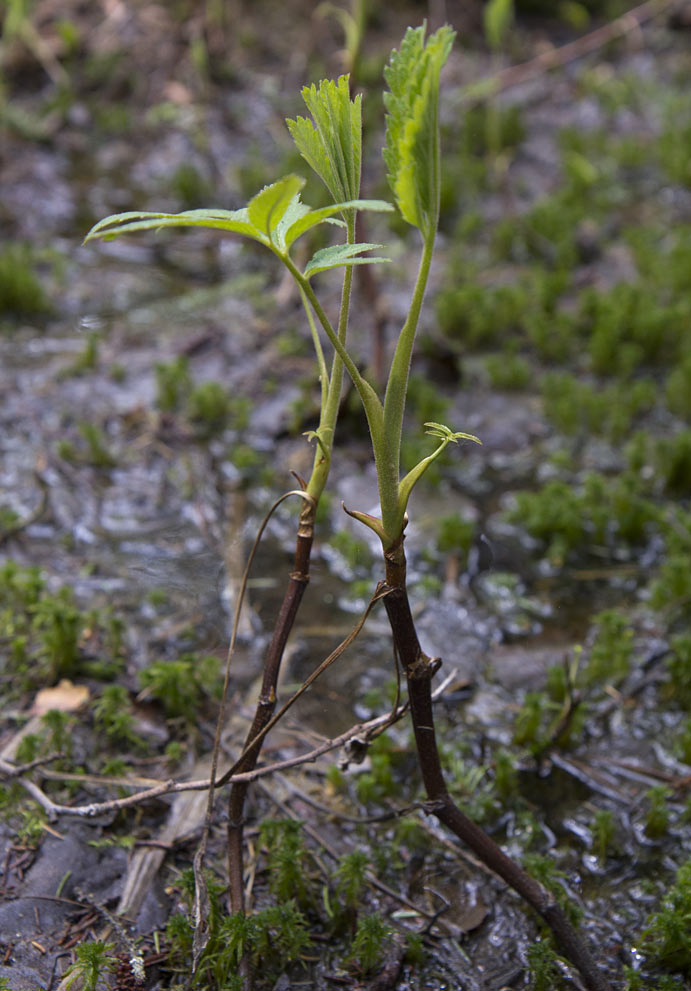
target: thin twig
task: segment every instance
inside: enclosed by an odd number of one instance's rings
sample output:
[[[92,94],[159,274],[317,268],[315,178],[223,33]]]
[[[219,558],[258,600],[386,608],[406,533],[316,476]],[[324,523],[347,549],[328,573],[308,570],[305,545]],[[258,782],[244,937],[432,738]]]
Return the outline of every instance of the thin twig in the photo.
[[[614,20],[563,46],[547,49],[528,61],[507,67],[493,76],[465,88],[464,95],[468,102],[477,103],[493,98],[511,87],[531,80],[555,68],[561,67],[591,53],[641,27],[644,22],[664,12],[673,5],[674,0],[648,0]]]
[[[39,504],[35,510],[22,519],[20,519],[4,528],[0,533],[0,545],[1,545],[39,520],[44,514],[48,508],[49,504],[49,487],[47,482],[37,470],[34,474],[35,479],[41,491],[41,496]]]
[[[171,778],[124,798],[114,798],[104,802],[91,802],[87,805],[61,805],[51,800],[33,781],[27,781],[17,774],[17,766],[0,758],[0,773],[6,777],[14,778],[43,808],[52,822],[62,815],[73,816],[89,819],[106,813],[134,807],[153,798],[160,798],[164,795],[174,795],[184,791],[205,791],[211,783],[209,778],[187,781],[176,781]],[[226,785],[234,781],[251,781],[304,764],[312,764],[325,754],[344,746],[355,737],[369,738],[374,732],[391,723],[392,714],[388,712],[364,723],[358,723],[337,736],[324,741],[306,753],[247,771],[223,779]],[[436,702],[453,681],[456,673],[451,671],[434,693],[433,698]],[[64,773],[60,778],[65,781],[88,781],[89,775]],[[132,787],[139,783],[121,777],[110,781],[118,786]],[[400,719],[409,710],[407,701],[396,710],[396,718]]]
[[[8,777],[15,778],[17,782],[46,812],[50,820],[53,821],[57,818],[57,807],[47,795],[34,783],[16,772],[17,768],[5,761],[0,759],[0,771]]]
[[[275,725],[283,718],[285,714],[311,686],[353,643],[363,628],[373,606],[382,596],[381,590],[377,589],[367,606],[356,626],[348,635],[314,671],[309,675],[298,689],[252,740],[248,743],[240,756],[233,765],[216,783],[217,787],[229,783],[231,779],[240,780],[252,780],[242,778],[237,771],[242,765],[245,756],[255,748],[266,736]]]
[[[0,772],[5,778],[10,779],[22,776],[37,768],[42,767],[60,758],[62,754],[56,753],[37,758],[29,762],[19,765],[14,765],[0,758]],[[43,775],[47,776],[45,770]]]
[[[249,554],[241,582],[234,613],[232,632],[226,658],[224,680],[217,721],[212,753],[207,805],[202,835],[193,860],[193,868],[195,881],[194,914],[193,970],[197,966],[208,937],[207,921],[209,909],[209,899],[203,866],[214,807],[215,790],[217,786],[216,774],[225,716],[232,660],[239,628],[240,618],[250,572],[261,540],[271,518],[280,505],[291,496],[296,495],[309,502],[314,502],[304,490],[292,490],[283,494],[271,507],[262,521]]]
[[[15,779],[43,807],[51,821],[55,821],[60,815],[89,818],[135,806],[147,801],[170,794],[208,789],[211,783],[209,778],[180,782],[170,779],[132,795],[107,801],[76,806],[68,806],[53,802],[37,785],[16,775],[16,766],[0,759],[0,772]],[[354,725],[337,737],[328,739],[306,753],[223,779],[226,784],[235,781],[251,781],[307,763],[313,763],[320,757],[343,746],[355,737],[368,738],[374,732],[391,722],[392,714],[389,712],[366,722]],[[437,700],[454,678],[451,674],[433,695]],[[63,780],[84,781],[84,775],[64,773]],[[396,718],[400,718],[407,712],[407,703],[400,706],[396,713]],[[120,786],[134,784],[118,777],[117,782]]]

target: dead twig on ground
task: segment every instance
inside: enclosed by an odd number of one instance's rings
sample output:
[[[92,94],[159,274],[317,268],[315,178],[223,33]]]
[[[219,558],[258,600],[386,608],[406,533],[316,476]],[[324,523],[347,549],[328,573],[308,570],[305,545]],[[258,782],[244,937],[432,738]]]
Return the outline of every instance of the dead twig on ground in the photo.
[[[16,766],[0,758],[0,775],[14,778],[42,807],[52,822],[62,815],[89,818],[135,806],[152,799],[188,791],[208,790],[211,782],[208,778],[180,782],[170,779],[158,783],[135,794],[121,798],[75,806],[68,806],[53,802],[36,784],[16,774]],[[328,739],[306,753],[244,772],[238,772],[220,779],[226,784],[236,781],[252,781],[274,773],[316,761],[319,757],[342,747],[355,738],[367,739],[392,720],[392,713],[388,712],[369,721],[354,725],[337,737]],[[433,696],[436,701],[456,676],[452,673],[439,687]],[[71,774],[65,773],[60,776],[65,780],[78,781],[89,780],[89,775]],[[406,713],[408,707],[406,702],[397,708],[394,718],[399,719]],[[115,781],[118,785],[132,786],[138,782],[120,778]],[[38,766],[38,774],[43,772]]]
[[[532,80],[553,69],[562,67],[615,41],[640,28],[647,21],[673,7],[674,0],[648,0],[614,20],[563,46],[547,49],[528,61],[507,67],[494,75],[464,88],[463,94],[469,103],[479,103],[492,98],[512,87]]]
[[[0,531],[0,546],[9,540],[25,530],[43,517],[49,506],[49,485],[37,469],[34,474],[34,476],[41,493],[40,501],[36,509],[25,517],[17,520]]]

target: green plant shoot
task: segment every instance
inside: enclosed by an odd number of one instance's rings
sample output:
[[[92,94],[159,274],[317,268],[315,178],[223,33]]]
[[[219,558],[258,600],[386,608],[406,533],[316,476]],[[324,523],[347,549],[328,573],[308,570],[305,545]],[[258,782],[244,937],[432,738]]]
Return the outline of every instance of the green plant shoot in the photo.
[[[348,371],[359,393],[368,419],[379,486],[381,520],[356,511],[352,514],[378,533],[385,550],[400,542],[409,496],[415,484],[448,444],[465,438],[480,443],[471,435],[437,424],[427,424],[428,432],[439,441],[437,448],[400,479],[400,452],[403,419],[412,352],[431,262],[438,223],[440,190],[439,97],[440,74],[451,49],[455,33],[446,25],[425,40],[426,26],[407,30],[399,52],[393,51],[385,75],[390,90],[385,95],[387,118],[384,160],[397,207],[406,221],[420,230],[424,245],[407,318],[396,343],[383,402],[359,371],[346,345],[352,266],[384,260],[368,253],[381,245],[354,242],[355,216],[358,210],[387,211],[392,207],[383,201],[359,199],[361,152],[361,97],[350,100],[347,76],[303,89],[303,98],[312,119],[298,117],[287,124],[299,152],[328,188],[335,203],[312,211],[300,198],[305,179],[291,174],[264,188],[243,209],[232,211],[212,209],[186,211],[178,214],[128,212],[106,218],[95,225],[85,240],[174,226],[206,227],[251,238],[273,252],[293,275],[307,309],[322,383],[322,411],[316,437],[318,445],[314,466],[323,468],[310,482],[306,491],[317,498],[323,487],[330,459],[343,367]],[[301,271],[289,252],[300,237],[324,221],[346,226],[346,241],[318,250]],[[346,268],[338,327],[334,328],[320,303],[311,281],[316,274],[341,266]],[[329,377],[312,313],[336,351]]]
[[[381,520],[359,512],[351,513],[379,535],[385,552],[398,544],[404,529],[408,501],[413,488],[429,466],[450,443],[464,438],[480,443],[476,437],[435,423],[424,424],[439,443],[435,451],[420,462],[401,481],[400,476],[400,454],[403,420],[413,347],[433,253],[439,215],[440,188],[439,89],[441,71],[451,50],[454,34],[449,26],[442,27],[425,41],[426,27],[422,26],[406,32],[399,52],[393,51],[385,76],[389,89],[384,98],[387,112],[384,158],[397,207],[405,220],[419,229],[423,239],[422,255],[407,317],[398,339],[391,365],[383,405],[360,376],[354,379],[368,417],[377,472],[381,511]]]
[[[384,201],[359,199],[361,159],[361,100],[350,100],[347,75],[335,82],[325,81],[303,90],[303,97],[313,119],[300,118],[287,122],[298,149],[327,186],[335,203],[314,211],[300,200],[305,180],[297,175],[289,175],[263,188],[240,210],[198,209],[176,214],[129,212],[109,216],[96,224],[87,234],[85,241],[168,227],[203,227],[250,238],[272,251],[289,269],[298,283],[309,320],[321,382],[321,410],[319,427],[308,436],[317,440],[314,468],[306,491],[313,498],[312,510],[324,487],[330,466],[330,457],[341,390],[353,265],[384,261],[365,253],[381,246],[367,243],[355,244],[355,218],[358,210],[388,211],[392,206]],[[336,351],[330,376],[306,296],[313,294],[309,282],[316,274],[342,266],[345,270],[338,329],[334,330],[322,310],[320,318],[334,344]],[[300,237],[325,221],[346,228],[346,241],[317,251],[301,271],[290,258],[290,251]]]
[[[377,533],[385,551],[399,545],[405,524],[407,503],[413,487],[448,444],[465,438],[480,443],[474,436],[437,424],[428,424],[429,432],[440,441],[435,451],[400,480],[400,454],[403,419],[414,342],[431,263],[439,217],[440,177],[439,117],[438,108],[440,75],[453,43],[454,31],[445,25],[425,41],[426,26],[407,30],[399,52],[393,52],[385,74],[390,91],[385,95],[387,126],[384,157],[397,206],[404,219],[420,230],[423,240],[422,255],[406,321],[399,335],[389,373],[383,402],[358,370],[354,360],[332,328],[305,272],[301,273],[289,259],[285,261],[357,388],[367,416],[377,473],[381,519],[354,510],[351,514]],[[300,150],[324,181],[342,195],[347,190],[337,184],[344,171],[338,168],[339,155],[334,138],[342,142],[343,129],[324,130],[332,154],[320,159],[313,153],[313,137],[304,125],[294,121],[290,128],[303,144]],[[308,90],[310,99],[322,91],[328,94],[335,92],[323,83],[319,90]]]

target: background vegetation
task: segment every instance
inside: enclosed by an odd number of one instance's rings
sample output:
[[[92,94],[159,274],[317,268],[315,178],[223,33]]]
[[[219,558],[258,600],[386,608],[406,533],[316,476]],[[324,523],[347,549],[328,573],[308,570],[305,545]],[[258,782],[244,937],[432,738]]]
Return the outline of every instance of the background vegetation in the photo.
[[[481,437],[484,448],[444,456],[411,507],[409,555],[422,635],[456,675],[439,704],[446,764],[457,801],[562,898],[600,948],[613,988],[689,988],[691,692],[691,398],[691,123],[684,13],[671,7],[585,56],[511,83],[501,72],[619,16],[625,4],[516,4],[514,21],[489,27],[483,5],[364,5],[366,31],[356,47],[355,22],[303,3],[56,4],[39,0],[1,5],[0,392],[0,679],[3,707],[3,913],[33,907],[32,896],[71,901],[70,915],[41,914],[7,945],[0,974],[10,988],[48,986],[62,938],[86,987],[129,986],[128,955],[142,955],[148,987],[185,987],[190,964],[191,860],[196,834],[176,836],[161,872],[160,910],[140,910],[135,926],[105,935],[120,893],[97,879],[127,874],[127,848],[160,835],[169,807],[155,802],[100,818],[82,835],[68,815],[53,821],[20,783],[30,779],[56,804],[77,805],[125,795],[133,781],[190,777],[211,744],[229,623],[241,560],[260,515],[312,457],[300,433],[315,426],[317,392],[299,303],[255,250],[199,232],[112,244],[100,253],[79,244],[94,220],[121,209],[235,208],[275,176],[300,170],[282,121],[298,112],[299,86],[350,68],[365,94],[366,196],[381,196],[381,68],[407,23],[447,16],[460,35],[444,78],[442,240],[412,382],[405,454],[410,467],[427,449],[421,423],[448,419]],[[328,761],[271,783],[250,810],[254,915],[243,924],[223,914],[223,821],[215,822],[210,854],[213,931],[196,986],[227,989],[245,952],[267,963],[266,983],[339,980],[389,987],[578,987],[533,918],[440,835],[420,809],[398,814],[421,797],[405,722],[341,766]],[[322,512],[317,568],[282,693],[303,679],[342,637],[373,589],[374,555],[362,534],[347,527],[339,506],[369,499],[364,422],[345,397],[331,502]],[[328,736],[389,709],[395,696],[394,664],[377,614],[372,628],[275,742],[271,757],[307,750],[306,730]],[[288,511],[274,523],[258,564],[232,686],[239,729],[275,606],[274,579],[289,567],[286,544],[294,522]],[[401,228],[391,266],[357,287],[362,364],[376,374],[415,246]],[[67,681],[67,697],[42,714],[37,692]],[[30,887],[50,864],[63,868],[50,888]],[[53,833],[79,836],[74,862]],[[388,240],[374,218],[367,240]],[[2,930],[19,931],[10,913]]]

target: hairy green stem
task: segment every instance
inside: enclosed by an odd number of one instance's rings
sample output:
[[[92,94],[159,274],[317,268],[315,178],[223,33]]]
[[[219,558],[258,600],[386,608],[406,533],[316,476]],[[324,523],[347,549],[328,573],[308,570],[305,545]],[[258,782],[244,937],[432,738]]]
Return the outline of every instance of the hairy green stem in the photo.
[[[307,298],[336,353],[341,359],[357,390],[364,407],[370,431],[376,464],[388,462],[383,417],[383,406],[373,387],[362,376],[345,346],[332,326],[309,281],[288,256],[279,256],[288,269]]]
[[[385,475],[383,498],[381,504],[382,520],[385,532],[394,540],[402,527],[402,514],[399,509],[398,490],[401,437],[412,354],[418,323],[429,275],[434,247],[435,237],[433,232],[425,241],[408,315],[397,342],[387,383],[384,404],[384,426],[387,450],[392,461],[395,465],[395,486],[391,486],[390,474]]]
[[[322,441],[329,453],[329,457],[320,456],[319,444],[316,451],[312,474],[306,489],[308,494],[318,502],[326,483],[330,466],[330,454],[333,443],[342,390],[344,366],[342,356],[335,350],[325,401],[323,397],[319,428]],[[353,266],[346,266],[343,281],[337,338],[345,350],[353,275]],[[349,211],[347,219],[347,235],[348,243],[355,243],[355,219]],[[301,294],[311,324],[313,324],[312,312],[304,290],[300,287]]]

